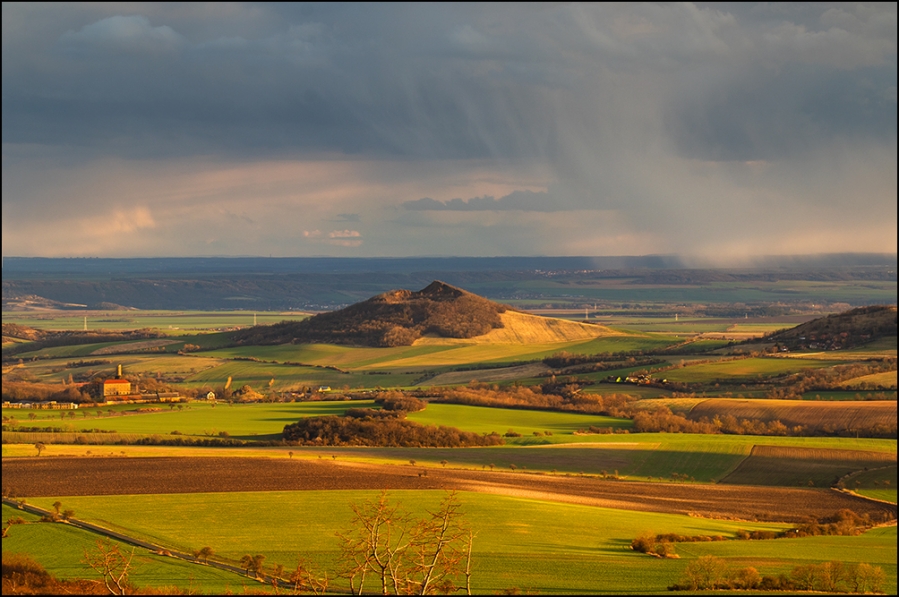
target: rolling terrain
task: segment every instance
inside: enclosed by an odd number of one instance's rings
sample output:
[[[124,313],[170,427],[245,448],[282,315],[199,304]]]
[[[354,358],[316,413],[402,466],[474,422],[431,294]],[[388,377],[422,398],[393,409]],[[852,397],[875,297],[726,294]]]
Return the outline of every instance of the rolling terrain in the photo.
[[[278,314],[259,314],[264,325],[249,326],[247,313],[158,315],[160,323],[136,338],[125,319],[144,320],[138,311],[111,311],[103,316],[116,331],[102,336],[79,335],[78,320],[61,313],[65,333],[53,338],[53,313],[7,323],[30,328],[3,327],[14,347],[3,368],[3,394],[32,391],[80,397],[80,389],[113,376],[119,363],[132,384],[178,391],[185,401],[169,404],[85,403],[70,411],[4,408],[3,478],[5,491],[48,510],[59,500],[82,520],[189,554],[208,544],[216,553],[213,560],[238,570],[243,553],[260,553],[291,570],[298,552],[324,570],[336,571],[335,531],[349,524],[349,503],[383,489],[416,511],[426,511],[444,491],[456,490],[476,528],[474,588],[492,593],[516,586],[548,592],[663,592],[702,554],[776,575],[804,562],[839,561],[882,566],[888,591],[896,589],[895,527],[868,529],[863,534],[754,541],[735,541],[739,529],[782,531],[812,518],[823,523],[845,508],[877,520],[896,519],[895,343],[882,336],[848,348],[775,351],[726,340],[704,340],[706,334],[758,335],[798,324],[824,325],[795,315],[776,320],[638,317],[590,318],[591,324],[522,312],[437,281],[419,291],[391,291],[349,307],[299,321],[279,323]],[[296,445],[283,442],[284,426],[313,418],[391,420],[502,437],[502,445],[475,448]],[[58,575],[77,578],[79,552],[92,541],[85,531],[27,521],[11,529],[3,547],[27,550]],[[261,587],[255,580],[225,571],[192,575],[190,561],[170,566],[166,559],[146,553],[141,564],[185,588],[195,579],[207,593]],[[629,549],[636,534],[644,531],[723,536],[721,541],[676,544],[678,558],[651,558]],[[856,318],[832,318],[827,333],[850,338]],[[424,403],[416,410],[391,415],[384,399],[414,400]],[[721,429],[684,433],[690,423],[721,420]],[[212,322],[242,321],[244,330],[216,330]],[[141,571],[135,580],[156,587],[152,574]],[[640,431],[648,419],[660,425],[657,431]],[[296,543],[303,528],[315,533]],[[51,553],[43,545],[65,543]],[[302,518],[309,507],[317,519]]]

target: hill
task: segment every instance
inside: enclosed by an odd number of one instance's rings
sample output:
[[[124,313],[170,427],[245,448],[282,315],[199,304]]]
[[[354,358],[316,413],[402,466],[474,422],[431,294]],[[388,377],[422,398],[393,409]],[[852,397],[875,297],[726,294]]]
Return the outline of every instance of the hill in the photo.
[[[485,334],[465,340],[441,337],[423,337],[415,342],[416,345],[429,344],[458,344],[474,342],[478,344],[531,344],[569,342],[592,339],[600,336],[623,335],[604,326],[591,324],[586,324],[573,321],[529,314],[511,310],[507,310],[499,315],[503,326],[490,330]]]
[[[842,313],[830,315],[810,321],[793,328],[772,334],[768,339],[791,349],[830,349],[849,348],[865,344],[883,337],[895,337],[897,333],[897,307],[892,305],[881,305],[856,308]]]
[[[506,311],[507,307],[439,281],[435,281],[420,291],[393,290],[337,311],[322,313],[300,322],[284,322],[266,327],[256,327],[235,333],[233,337],[238,344],[320,343],[385,347],[394,346],[408,346],[425,334],[454,338],[469,338],[482,335],[503,325],[499,315]]]
[[[253,328],[236,332],[232,337],[238,345],[282,344],[289,343],[302,344],[317,343],[383,347],[411,345],[417,341],[424,343],[444,342],[449,339],[464,340],[477,338],[490,342],[555,342],[596,337],[609,331],[605,328],[533,316],[513,311],[508,307],[440,281],[435,281],[420,291],[393,290],[337,311],[323,313],[299,322],[283,322],[270,326]]]

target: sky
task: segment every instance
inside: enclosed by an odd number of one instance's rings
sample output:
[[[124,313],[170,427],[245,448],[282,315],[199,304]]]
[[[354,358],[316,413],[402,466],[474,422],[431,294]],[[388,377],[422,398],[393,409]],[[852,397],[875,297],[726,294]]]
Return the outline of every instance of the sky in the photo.
[[[679,255],[704,265],[744,264],[755,256],[851,252],[897,252],[897,4],[414,4],[2,3],[2,254],[55,257],[256,256],[382,256]]]

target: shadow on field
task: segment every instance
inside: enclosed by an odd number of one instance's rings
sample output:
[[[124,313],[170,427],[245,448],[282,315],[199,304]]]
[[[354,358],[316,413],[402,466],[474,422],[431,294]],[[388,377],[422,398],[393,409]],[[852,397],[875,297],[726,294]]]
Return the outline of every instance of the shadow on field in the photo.
[[[263,434],[241,435],[231,435],[230,438],[232,439],[252,441],[279,441],[283,438],[281,433],[275,433],[273,434]]]

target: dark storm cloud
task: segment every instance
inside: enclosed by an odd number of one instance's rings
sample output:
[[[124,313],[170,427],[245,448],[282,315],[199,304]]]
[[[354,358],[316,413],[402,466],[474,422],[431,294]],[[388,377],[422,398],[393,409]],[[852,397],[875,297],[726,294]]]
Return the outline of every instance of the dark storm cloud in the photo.
[[[3,138],[5,142],[79,145],[100,152],[135,155],[218,153],[267,155],[295,151],[462,157],[532,153],[529,147],[546,130],[540,123],[525,121],[537,106],[527,96],[518,99],[523,109],[510,111],[509,89],[496,89],[489,76],[472,76],[468,64],[452,65],[461,49],[441,22],[418,28],[396,7],[353,6],[275,9],[283,20],[261,35],[202,39],[177,15],[115,15],[69,29],[35,47],[36,55],[16,51],[11,41],[4,52]],[[423,18],[448,10],[411,8]],[[429,30],[435,33],[433,44],[423,34]]]
[[[74,251],[200,253],[300,254],[320,250],[315,231],[347,251],[363,245],[366,256],[441,251],[450,254],[701,253],[714,256],[759,251],[892,250],[896,243],[897,12],[895,4],[692,4],[688,3],[474,4],[2,3],[3,251]],[[94,230],[110,214],[130,238],[119,241]],[[236,214],[251,213],[254,225],[242,235],[228,234]],[[345,229],[360,236],[328,237]]]
[[[262,11],[242,30],[224,9],[218,15],[213,4],[204,19],[156,5],[110,6],[109,15],[99,19],[96,7],[69,14],[57,25],[58,34],[37,40],[3,39],[3,142],[77,145],[100,153],[146,155],[213,153],[268,155],[295,151],[452,158],[523,157],[562,158],[566,140],[558,128],[558,97],[602,97],[607,72],[669,72],[682,80],[671,82],[664,110],[669,134],[687,155],[713,159],[759,159],[801,149],[845,133],[884,136],[895,128],[895,47],[895,7],[868,14],[858,7],[735,8],[736,18],[727,5],[705,9],[665,5],[516,7],[431,5],[353,5],[235,7],[231,10]],[[567,118],[584,119],[585,134],[592,134],[589,110],[566,105]],[[817,57],[815,69],[796,68]],[[209,23],[222,22],[219,36]],[[847,66],[866,66],[865,70],[847,71]],[[772,62],[759,65],[750,55]]]

